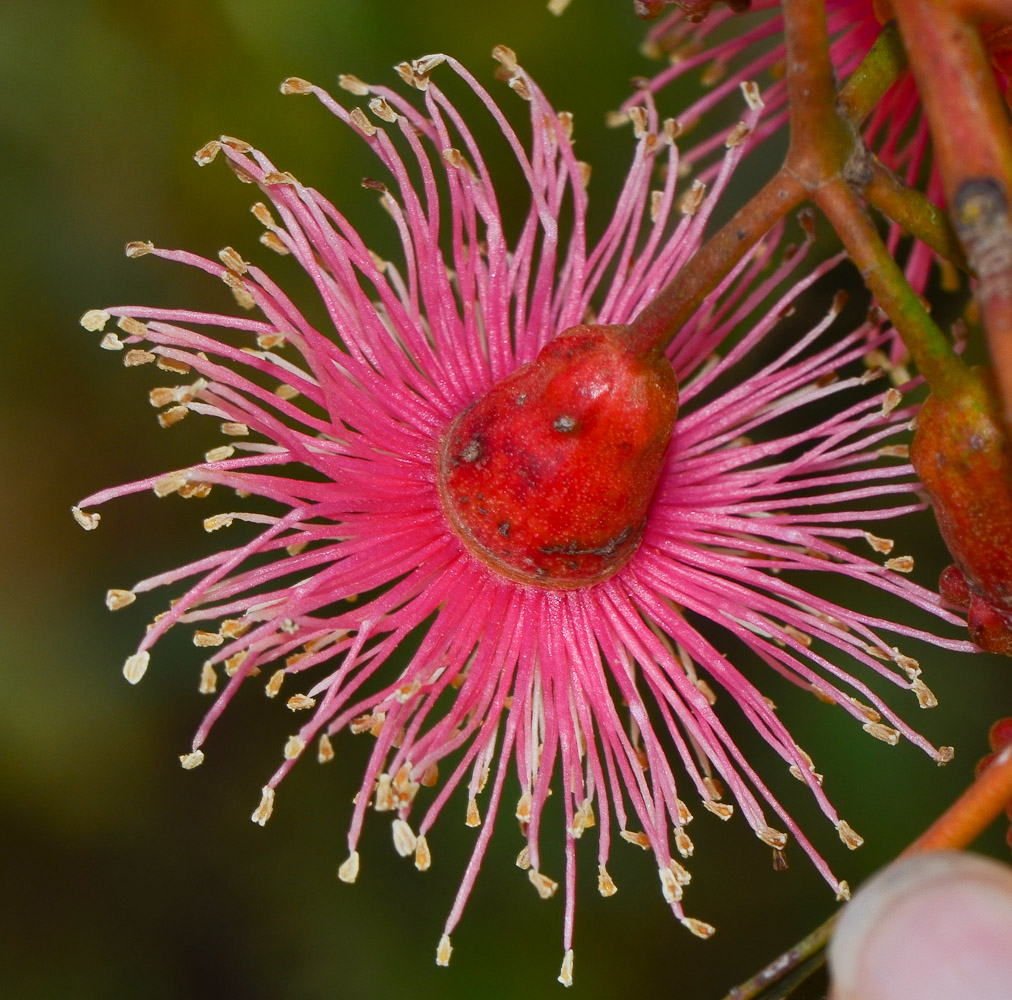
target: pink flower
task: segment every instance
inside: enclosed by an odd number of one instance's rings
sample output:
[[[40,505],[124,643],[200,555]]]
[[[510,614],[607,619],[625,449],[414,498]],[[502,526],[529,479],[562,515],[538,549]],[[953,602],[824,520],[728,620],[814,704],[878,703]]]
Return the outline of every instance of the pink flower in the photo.
[[[112,609],[153,588],[193,581],[151,627],[123,670],[135,684],[147,669],[150,649],[172,624],[195,625],[195,645],[211,648],[200,679],[206,693],[228,678],[181,763],[195,767],[212,726],[240,686],[258,676],[306,720],[291,738],[252,818],[265,824],[281,779],[314,741],[321,762],[332,757],[330,738],[342,729],[373,733],[375,743],[351,817],[341,880],[355,881],[363,825],[370,810],[391,814],[394,849],[427,870],[433,826],[457,788],[466,787],[465,823],[480,830],[436,955],[443,965],[500,811],[512,812],[520,823],[520,865],[542,898],[565,886],[563,983],[571,982],[577,840],[596,825],[599,890],[616,892],[607,865],[615,835],[650,851],[675,917],[702,938],[713,928],[683,911],[692,799],[724,820],[737,808],[758,837],[778,852],[792,834],[836,893],[847,891],[735,744],[713,702],[744,714],[814,798],[849,847],[861,840],[833,809],[814,766],[755,682],[756,662],[846,711],[865,731],[891,744],[905,737],[940,762],[949,757],[911,729],[861,678],[873,674],[933,705],[915,661],[893,646],[896,635],[966,651],[973,646],[837,605],[805,589],[804,579],[826,574],[862,582],[957,626],[932,593],[908,581],[909,557],[878,558],[893,547],[868,526],[921,507],[901,440],[910,417],[895,389],[871,396],[862,356],[887,335],[873,325],[828,335],[839,306],[772,360],[757,358],[776,324],[833,262],[777,292],[805,256],[805,248],[781,255],[772,239],[739,264],[667,349],[680,385],[681,411],[638,549],[616,573],[592,585],[560,588],[514,582],[475,558],[447,522],[436,482],[439,442],[451,421],[565,330],[579,323],[627,324],[689,258],[760,114],[755,92],[711,186],[676,192],[680,151],[650,102],[631,113],[636,141],[631,167],[603,236],[587,242],[587,168],[573,154],[571,116],[556,112],[507,48],[495,51],[514,91],[529,103],[531,138],[525,145],[491,97],[459,62],[437,54],[397,68],[424,97],[424,111],[391,89],[343,76],[341,86],[369,104],[350,111],[305,81],[288,80],[285,93],[312,93],[371,148],[388,179],[370,182],[401,239],[400,262],[382,261],[334,206],[245,143],[225,137],[197,152],[201,165],[221,154],[241,178],[257,183],[274,207],[253,206],[267,246],[289,256],[313,279],[327,315],[326,330],[315,327],[266,272],[229,247],[215,261],[138,242],[127,250],[193,266],[228,284],[245,310],[233,315],[126,305],[87,313],[82,323],[97,332],[114,316],[120,329],[101,342],[131,366],[152,362],[196,380],[150,393],[165,427],[194,412],[219,420],[227,439],[191,468],[95,493],[74,510],[84,528],[98,525],[97,504],[138,491],[199,497],[220,486],[269,503],[208,516],[208,532],[245,522],[256,530],[246,541],[107,596]],[[484,159],[465,120],[429,75],[438,67],[466,83],[504,134],[531,191],[526,215],[504,219]],[[551,787],[566,823],[565,872],[542,871],[539,830]],[[522,791],[518,802],[502,805],[504,781],[514,767]],[[402,648],[414,650],[404,667],[390,658]],[[666,167],[660,189],[650,187],[660,163]],[[782,430],[787,415],[804,429]]]
[[[767,137],[787,126],[787,85],[777,72],[786,58],[783,18],[778,0],[753,0],[750,15],[737,15],[727,7],[714,8],[702,23],[695,23],[679,10],[662,19],[648,34],[648,49],[656,55],[671,54],[671,65],[651,79],[646,88],[654,94],[678,79],[700,72],[710,91],[679,114],[683,125],[688,127],[733,93],[739,79],[768,79],[762,94],[768,110],[757,129],[757,137]],[[911,73],[905,72],[877,106],[864,125],[864,138],[879,158],[909,184],[917,184],[929,159],[930,135],[926,120],[920,114],[920,99]],[[846,80],[871,48],[882,27],[873,0],[826,0],[827,25],[830,37],[830,57],[839,80]],[[905,265],[905,273],[913,288],[922,294],[927,286],[934,254],[924,245],[915,241]],[[723,134],[718,134],[697,145],[686,157],[687,163],[707,162],[719,146]],[[943,200],[942,181],[932,166],[924,193],[937,204]],[[895,254],[903,234],[898,226],[892,226],[888,238],[889,250]],[[635,96],[627,104],[637,103]]]

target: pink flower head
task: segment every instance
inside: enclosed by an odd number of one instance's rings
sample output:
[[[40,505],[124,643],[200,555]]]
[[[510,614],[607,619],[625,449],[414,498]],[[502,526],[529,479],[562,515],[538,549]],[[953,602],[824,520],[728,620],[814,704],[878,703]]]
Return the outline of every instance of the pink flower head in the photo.
[[[397,68],[419,93],[423,109],[394,90],[342,76],[342,86],[369,106],[350,110],[300,79],[285,81],[285,93],[312,93],[375,153],[386,180],[370,182],[401,239],[399,262],[379,259],[336,207],[245,143],[224,137],[197,152],[201,165],[220,155],[273,204],[253,207],[268,247],[288,256],[313,279],[327,314],[327,328],[316,328],[265,271],[228,247],[217,261],[140,242],[127,249],[200,269],[231,287],[243,311],[223,314],[127,305],[87,313],[82,323],[97,332],[114,316],[120,329],[101,341],[131,366],[152,362],[196,380],[151,392],[165,427],[194,412],[219,420],[226,439],[192,467],[96,493],[74,510],[84,528],[97,526],[96,504],[139,491],[203,498],[214,486],[269,500],[271,514],[229,508],[204,520],[208,532],[248,521],[252,538],[108,596],[109,607],[124,607],[141,591],[191,581],[125,662],[127,680],[139,681],[155,643],[172,624],[195,625],[194,642],[210,652],[200,678],[203,692],[225,683],[181,763],[199,765],[210,729],[239,687],[258,676],[306,720],[289,740],[252,819],[267,822],[279,782],[315,740],[318,760],[329,760],[337,731],[370,732],[376,740],[351,817],[340,880],[355,881],[362,828],[370,811],[389,813],[395,850],[426,871],[435,820],[447,809],[479,832],[436,954],[443,965],[500,811],[520,821],[519,864],[544,899],[565,886],[563,982],[571,982],[577,842],[596,825],[598,887],[606,897],[616,891],[607,866],[615,835],[650,852],[675,917],[702,938],[713,928],[683,911],[692,801],[724,820],[737,808],[758,837],[778,852],[792,834],[836,893],[847,891],[733,741],[714,702],[745,716],[810,793],[849,847],[861,843],[822,790],[822,777],[755,682],[755,661],[844,710],[868,733],[891,744],[905,737],[940,762],[950,756],[913,731],[865,682],[871,673],[933,705],[916,663],[893,644],[897,635],[965,651],[974,647],[837,605],[806,590],[804,580],[828,574],[860,581],[954,625],[962,623],[905,576],[914,564],[868,526],[921,507],[901,440],[911,415],[894,389],[873,396],[861,357],[887,334],[869,323],[845,335],[829,333],[840,304],[778,356],[756,359],[774,327],[831,263],[778,291],[805,255],[805,247],[779,255],[772,239],[743,260],[672,341],[667,354],[679,381],[681,410],[639,547],[621,569],[598,583],[565,589],[514,582],[476,558],[448,524],[437,487],[436,454],[451,421],[565,330],[579,323],[627,324],[689,259],[761,113],[754,87],[709,192],[699,182],[676,192],[680,152],[651,103],[632,111],[636,152],[610,222],[596,242],[586,235],[588,167],[573,154],[571,116],[554,110],[508,49],[494,55],[531,113],[526,144],[487,92],[458,61],[436,54]],[[510,239],[486,163],[466,121],[429,74],[437,71],[463,80],[503,133],[530,188],[530,203]],[[564,872],[542,871],[539,827],[552,786],[567,829]],[[520,800],[502,805],[509,771],[519,779]],[[404,667],[390,658],[408,640],[415,650]],[[466,787],[466,810],[450,797]]]
[[[701,24],[679,9],[660,20],[648,33],[647,49],[655,55],[669,54],[672,64],[643,85],[652,95],[688,74],[699,73],[710,90],[678,116],[687,128],[734,92],[742,79],[767,80],[762,93],[767,110],[755,133],[761,138],[775,133],[788,124],[787,87],[781,72],[786,55],[783,18],[779,0],[753,0],[750,15],[737,15],[729,8],[714,8]],[[941,180],[930,159],[930,136],[927,122],[920,112],[920,100],[912,74],[905,71],[874,109],[863,127],[865,140],[882,162],[913,186],[924,180],[924,193],[937,204],[944,200]],[[827,26],[830,38],[830,58],[839,80],[846,80],[872,47],[883,25],[876,0],[826,0]],[[934,252],[915,240],[903,269],[912,287],[923,295],[929,281]],[[724,137],[720,132],[688,151],[685,162],[700,165],[709,163]],[[1002,70],[1003,37],[996,31],[989,37],[1000,87],[1008,89],[1009,80]],[[888,237],[889,250],[895,255],[903,234],[898,225],[892,225]],[[636,94],[625,103],[630,107],[642,99]],[[703,169],[704,180],[711,171]]]

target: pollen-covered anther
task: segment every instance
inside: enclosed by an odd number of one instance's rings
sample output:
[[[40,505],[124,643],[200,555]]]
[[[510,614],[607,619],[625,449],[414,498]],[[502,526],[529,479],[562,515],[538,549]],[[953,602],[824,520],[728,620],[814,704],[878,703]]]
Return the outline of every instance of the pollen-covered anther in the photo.
[[[867,531],[863,533],[865,539],[872,548],[876,551],[883,554],[889,554],[894,548],[894,540],[877,536]]]
[[[249,650],[242,650],[229,657],[224,661],[226,675],[231,677],[235,675],[249,656]]]
[[[740,85],[740,89],[747,104],[750,109],[756,111],[761,110],[764,106],[759,87],[754,81],[743,81]]]
[[[707,87],[713,87],[725,77],[728,69],[726,62],[720,59],[715,59],[706,66],[703,71],[700,78],[703,85]]]
[[[692,184],[689,189],[682,197],[679,201],[678,206],[680,212],[685,215],[692,216],[696,214],[701,206],[704,200],[706,192],[706,185],[697,179]]]
[[[117,319],[117,327],[129,336],[142,338],[146,338],[149,332],[147,326],[142,322],[128,316],[122,316]]]
[[[668,904],[674,904],[680,901],[683,895],[683,889],[676,878],[673,872],[668,867],[662,867],[657,870],[661,885],[662,896]]]
[[[110,351],[120,351],[124,349],[124,343],[115,333],[109,332],[104,335],[99,344],[100,349]]]
[[[710,924],[696,918],[688,917],[682,917],[680,921],[682,925],[688,929],[694,935],[704,940],[710,938],[715,932],[715,927]]]
[[[385,720],[385,713],[379,712],[377,713],[367,713],[357,717],[350,722],[349,727],[351,732],[356,735],[371,731],[375,736],[379,732]]]
[[[647,116],[646,111],[643,107],[635,106],[628,109],[628,117],[633,127],[634,136],[638,139],[644,137],[647,133]]]
[[[286,742],[283,749],[283,755],[286,759],[291,760],[296,758],[302,753],[305,748],[305,741],[303,737],[297,734],[289,737]]]
[[[922,672],[920,666],[919,661],[914,658],[901,653],[895,646],[892,651],[892,657],[894,661],[907,675],[911,680],[915,680]]]
[[[442,158],[447,165],[456,169],[461,169],[464,165],[464,160],[463,156],[459,150],[453,147],[442,148],[441,154]]]
[[[283,682],[286,672],[283,667],[273,672],[265,687],[265,693],[268,698],[275,698],[279,692]]]
[[[173,387],[156,387],[150,390],[148,396],[150,405],[157,408],[162,407],[181,400],[183,391],[185,387],[179,386]]]
[[[205,166],[211,163],[217,156],[221,148],[221,144],[216,140],[212,140],[201,147],[193,154],[193,158],[199,166]]]
[[[392,824],[392,836],[395,849],[401,857],[409,857],[415,853],[417,845],[417,840],[416,836],[407,822],[400,818],[396,818]]]
[[[806,773],[811,776],[820,787],[823,783],[825,777],[820,773],[816,771],[810,766],[804,771],[795,764],[791,764],[789,768],[789,773],[797,780],[803,783],[809,782]]]
[[[309,709],[314,707],[316,703],[316,699],[301,693],[299,693],[290,697],[287,702],[287,706],[292,712]]]
[[[413,780],[411,775],[412,771],[411,764],[402,765],[392,779],[392,788],[398,808],[402,809],[408,806],[414,799],[420,787],[419,783]]]
[[[943,766],[951,761],[954,757],[954,748],[951,746],[940,746],[937,750],[934,756],[935,761],[939,766]]]
[[[430,848],[424,835],[417,835],[414,849],[415,859],[414,863],[417,870],[421,872],[429,870],[432,861]]]
[[[127,681],[132,684],[137,684],[143,677],[148,667],[150,659],[150,654],[146,651],[140,651],[128,657],[124,663],[123,674]]]
[[[290,254],[290,250],[280,238],[273,232],[269,231],[265,231],[259,238],[260,243],[277,254],[282,256]]]
[[[751,132],[749,126],[743,122],[738,122],[728,133],[725,139],[725,146],[730,149],[742,145],[748,138]]]
[[[516,867],[525,871],[529,870],[531,866],[529,845],[525,845],[518,853],[515,861]]]
[[[337,874],[340,881],[349,884],[354,883],[358,877],[360,865],[359,851],[352,851],[347,859],[339,866]]]
[[[327,763],[333,760],[335,756],[332,743],[328,735],[325,733],[320,736],[318,743],[317,756],[318,763],[322,764]]]
[[[221,432],[227,436],[248,436],[250,432],[249,427],[244,423],[229,421],[221,423]]]
[[[156,364],[158,368],[164,371],[182,375],[188,374],[191,370],[189,365],[179,360],[158,355],[156,358]],[[144,329],[146,335],[146,326]]]
[[[618,890],[617,886],[607,870],[606,865],[599,865],[598,880],[598,889],[601,896],[606,897],[613,896]]]
[[[305,95],[311,93],[313,89],[313,85],[304,79],[296,77],[288,77],[280,85],[280,92],[285,95]]]
[[[256,305],[256,301],[242,278],[231,270],[224,270],[220,276],[224,284],[229,287],[237,304],[245,310],[252,310]]]
[[[839,820],[836,827],[841,841],[851,850],[855,850],[861,846],[864,842],[864,838],[859,835],[845,820]]]
[[[529,101],[533,98],[526,77],[519,71],[508,80],[508,85],[522,100]]]
[[[915,559],[911,556],[899,556],[887,560],[884,565],[888,569],[898,572],[905,573],[909,573],[913,571],[915,566]]]
[[[694,845],[690,837],[680,828],[675,828],[674,833],[676,848],[681,857],[688,858],[692,856],[694,852]]]
[[[229,271],[239,275],[243,275],[247,273],[249,267],[249,263],[245,261],[235,249],[231,247],[223,247],[218,254],[219,259]]]
[[[899,404],[902,400],[902,394],[895,388],[890,388],[884,395],[881,411],[883,416],[888,416]]]
[[[838,884],[836,890],[836,902],[845,902],[850,900],[851,896],[851,890],[849,884],[846,880],[841,880]]]
[[[367,96],[370,92],[370,86],[364,82],[358,77],[352,74],[340,74],[338,77],[338,85],[344,90],[357,96]]]
[[[650,220],[655,224],[660,215],[664,200],[664,192],[660,190],[653,190],[650,194]]]
[[[668,118],[663,121],[662,126],[662,133],[663,141],[668,145],[674,145],[675,141],[684,131],[682,123],[678,120],[673,118]]]
[[[392,788],[392,780],[390,774],[383,773],[378,776],[375,788],[374,807],[377,812],[393,811],[396,807],[396,803]]]
[[[121,609],[133,603],[136,599],[136,595],[133,591],[113,588],[107,591],[105,601],[106,605],[109,610],[114,611]]]
[[[558,883],[532,867],[528,872],[528,876],[531,883],[535,888],[541,898],[545,900],[549,899],[554,895],[558,888]]]
[[[448,967],[453,949],[449,935],[444,933],[441,937],[437,947],[436,956],[436,965],[442,967]]]
[[[784,633],[805,647],[810,647],[812,643],[812,636],[789,624],[783,626]]]
[[[900,733],[895,729],[889,726],[879,722],[867,722],[863,726],[864,731],[875,738],[892,746],[898,745],[900,739]]]
[[[259,826],[263,827],[271,815],[273,810],[275,797],[275,790],[269,786],[262,787],[262,796],[260,802],[257,807],[251,815],[251,821]]]
[[[204,530],[209,533],[231,525],[235,517],[231,514],[217,514],[204,519],[203,524]]]
[[[204,760],[204,754],[202,750],[197,749],[189,753],[178,756],[181,765],[184,770],[192,770],[201,765]]]
[[[573,821],[569,828],[569,832],[575,839],[579,839],[586,829],[596,826],[596,818],[591,800],[587,798],[583,802],[579,808],[575,811]]]
[[[198,688],[199,694],[210,694],[215,692],[217,687],[217,675],[213,663],[206,660],[202,666]]]
[[[416,678],[401,685],[396,689],[395,696],[395,700],[400,704],[405,704],[413,698],[421,688],[421,682]]]
[[[914,678],[910,684],[910,688],[914,693],[921,708],[932,708],[938,706],[938,699],[927,685],[923,681],[918,678]]]
[[[781,850],[786,846],[789,836],[785,833],[766,826],[755,831],[757,837],[764,843],[777,850]]]
[[[180,404],[171,407],[158,415],[158,421],[161,427],[167,428],[176,424],[186,417],[189,411],[187,406]]]
[[[123,363],[125,367],[136,367],[155,362],[157,356],[150,351],[134,348],[126,352],[123,359]]]
[[[650,850],[650,841],[646,833],[642,831],[631,831],[623,829],[620,833],[621,838],[629,843],[639,847],[644,850]]]
[[[133,259],[147,255],[154,251],[155,247],[151,241],[132,241],[125,244],[124,252],[127,257]]]
[[[884,446],[878,449],[878,455],[885,457],[891,457],[904,459],[908,459],[910,454],[909,444],[893,444]]]
[[[266,186],[297,186],[299,183],[296,177],[291,173],[287,171],[282,171],[272,170],[264,174],[260,182]]]
[[[565,953],[557,981],[567,988],[573,986],[573,974],[574,954],[573,949],[568,949]]]
[[[881,714],[875,709],[865,704],[855,697],[848,696],[847,700],[859,711],[868,722],[877,723],[881,721]]]
[[[153,491],[157,497],[163,498],[177,492],[181,487],[185,486],[188,481],[186,472],[173,472],[159,478],[153,485]]]
[[[179,495],[184,498],[190,498],[203,499],[210,495],[214,484],[204,481],[197,482],[189,482],[179,489]]]
[[[375,135],[377,130],[375,125],[371,122],[363,109],[356,107],[350,111],[349,117],[353,124],[364,133],[366,137],[371,137]]]
[[[518,58],[514,50],[505,45],[498,44],[493,47],[491,54],[492,58],[499,63],[510,72],[515,72],[519,67]]]
[[[194,645],[200,647],[214,647],[222,645],[224,641],[224,637],[220,633],[202,630],[198,630],[194,632],[192,639]]]
[[[465,823],[468,827],[475,828],[481,825],[481,816],[476,801],[473,797],[468,800]]]
[[[386,100],[378,96],[369,102],[369,109],[376,117],[385,122],[390,123],[396,122],[399,116]]]
[[[83,314],[79,321],[81,326],[86,330],[90,332],[101,332],[112,316],[104,310],[98,309],[90,309]]]
[[[686,826],[693,821],[693,816],[687,805],[683,800],[676,798],[676,808],[678,816],[678,822],[680,826]]]
[[[515,813],[517,819],[522,823],[526,823],[530,821],[531,816],[532,798],[530,792],[524,792],[518,801]]]
[[[719,802],[711,799],[702,800],[704,807],[720,819],[725,821],[730,819],[734,811],[733,805],[727,803]]]

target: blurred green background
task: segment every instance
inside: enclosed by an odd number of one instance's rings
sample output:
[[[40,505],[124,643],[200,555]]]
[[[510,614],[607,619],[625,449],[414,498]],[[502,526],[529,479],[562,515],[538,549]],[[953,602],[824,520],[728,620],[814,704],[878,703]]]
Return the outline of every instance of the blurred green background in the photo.
[[[76,324],[86,308],[131,302],[228,309],[227,290],[153,258],[127,262],[121,246],[134,238],[211,254],[228,243],[256,257],[258,228],[247,211],[252,193],[219,164],[199,171],[190,154],[221,131],[254,140],[283,166],[324,190],[366,228],[390,229],[359,180],[372,166],[349,134],[313,101],[281,97],[276,84],[290,73],[333,87],[338,71],[392,82],[392,63],[435,50],[454,52],[494,88],[489,50],[499,41],[512,45],[558,106],[575,111],[580,154],[596,166],[590,195],[604,212],[632,145],[627,132],[606,131],[602,115],[627,95],[630,77],[655,69],[637,50],[644,33],[627,0],[576,0],[561,20],[547,14],[542,0],[492,4],[447,0],[173,0],[6,0],[0,6],[0,135],[5,198],[0,317],[3,323],[2,552],[0,747],[0,968],[7,997],[295,998],[534,997],[559,995],[562,898],[542,903],[512,863],[519,843],[512,822],[501,822],[446,971],[434,966],[434,950],[473,838],[453,802],[434,835],[434,868],[422,877],[392,852],[386,824],[373,824],[364,841],[362,875],[352,888],[336,882],[349,808],[367,746],[348,737],[336,741],[338,761],[324,770],[307,761],[284,783],[272,821],[262,830],[248,821],[289,726],[287,714],[256,692],[244,692],[213,735],[204,768],[185,774],[177,763],[205,706],[196,689],[201,657],[177,635],[162,644],[142,685],[131,690],[119,672],[146,619],[135,607],[112,617],[103,608],[104,592],[210,550],[199,523],[211,508],[142,496],[107,507],[100,531],[85,534],[69,518],[70,504],[97,488],[188,463],[210,444],[213,429],[196,419],[164,432],[144,400],[148,376],[129,372]],[[774,874],[768,853],[740,821],[722,825],[700,808],[688,910],[719,927],[711,942],[697,941],[670,918],[648,857],[619,842],[611,868],[621,892],[605,901],[595,891],[594,846],[582,845],[575,974],[579,996],[718,997],[832,911],[833,897],[795,849],[789,873]],[[930,715],[904,710],[935,742],[956,744],[958,757],[942,772],[908,745],[891,749],[864,736],[842,713],[769,685],[789,724],[814,757],[841,812],[869,841],[849,855],[794,782],[786,782],[785,799],[841,876],[855,884],[909,841],[968,781],[991,720],[1010,711],[1006,661],[932,654],[908,642],[943,704]],[[900,542],[919,553],[917,578],[930,585],[944,562],[929,518],[909,521]],[[1001,854],[1001,831],[995,829],[981,846]],[[661,108],[676,114],[682,96],[668,93]],[[503,104],[520,112],[519,102],[501,87]]]

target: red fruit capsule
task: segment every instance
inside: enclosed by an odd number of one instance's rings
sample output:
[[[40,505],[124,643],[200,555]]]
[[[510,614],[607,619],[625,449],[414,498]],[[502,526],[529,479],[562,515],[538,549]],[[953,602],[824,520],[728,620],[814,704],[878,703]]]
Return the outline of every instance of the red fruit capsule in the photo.
[[[940,585],[945,599],[970,608],[969,623],[972,638],[983,649],[1012,655],[1012,448],[1003,424],[998,393],[990,371],[972,368],[956,390],[945,395],[932,394],[921,409],[911,451],[911,462],[931,497],[938,526],[956,565],[944,571]]]
[[[627,328],[615,326],[577,326],[562,333],[533,360],[502,380],[452,422],[442,438],[438,462],[439,489],[447,521],[475,556],[510,579],[547,587],[574,588],[594,583],[616,572],[636,550],[664,461],[677,412],[677,380],[664,355],[635,353],[628,348]]]

